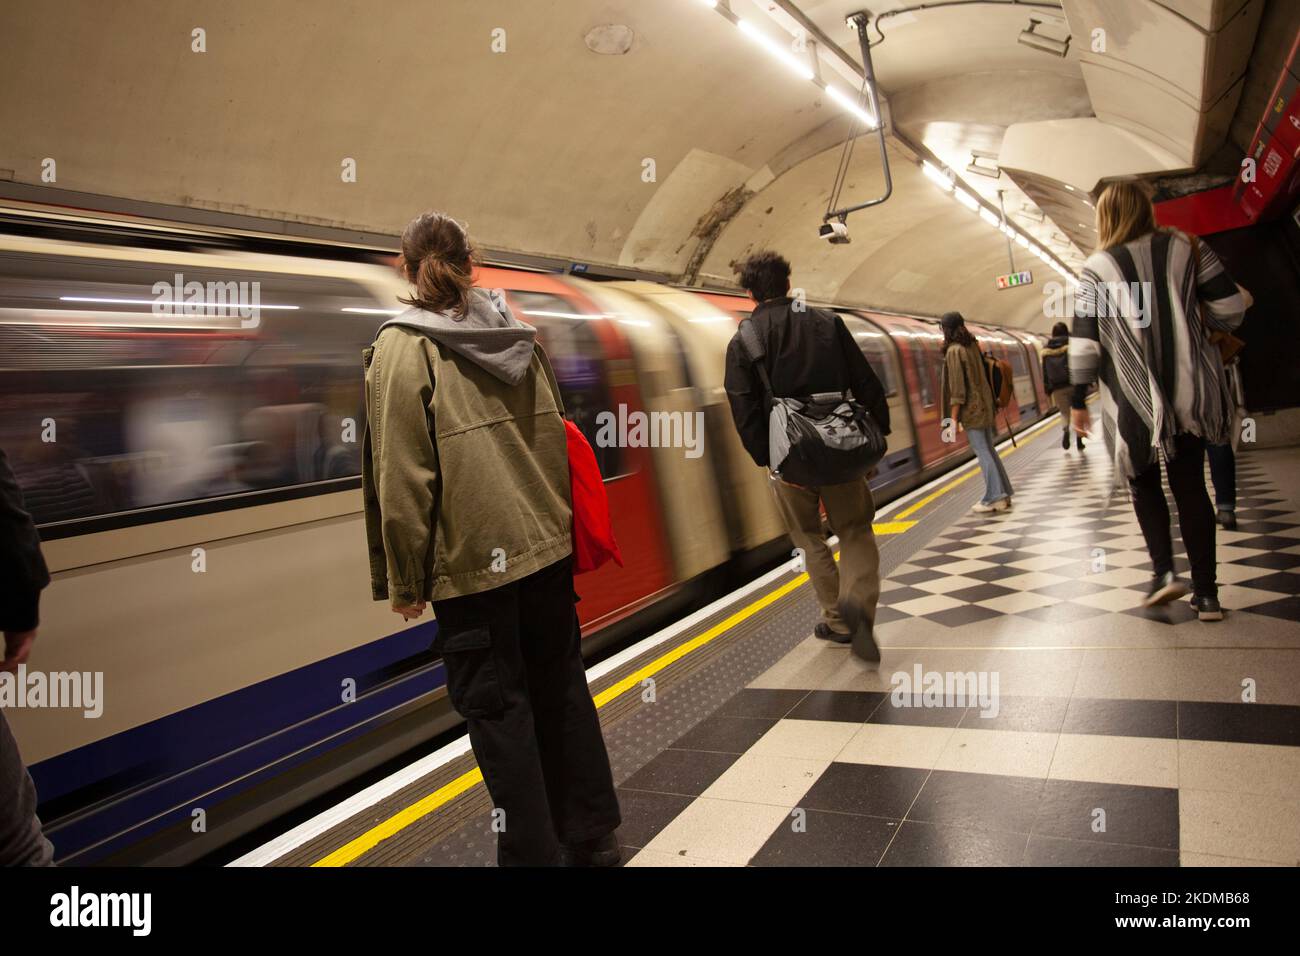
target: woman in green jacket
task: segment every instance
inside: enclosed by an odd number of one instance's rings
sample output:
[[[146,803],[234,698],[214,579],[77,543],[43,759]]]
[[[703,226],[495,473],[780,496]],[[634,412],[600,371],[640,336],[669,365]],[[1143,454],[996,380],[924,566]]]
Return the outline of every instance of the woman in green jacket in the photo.
[[[533,328],[515,318],[501,296],[491,296],[473,286],[474,251],[460,223],[431,211],[410,222],[402,237],[401,269],[414,288],[409,309],[385,323],[365,357],[368,420],[362,473],[373,595],[408,620],[418,618],[431,601],[438,629],[432,648],[442,657],[450,701],[467,722],[469,738],[500,821],[497,858],[502,865],[615,865],[620,859],[614,831],[621,821],[608,758],[581,657],[572,576],[572,513],[563,407],[556,379]]]
[[[985,495],[973,510],[979,513],[1007,511],[1011,506],[1012,486],[995,448],[996,402],[985,371],[983,358],[976,341],[965,325],[963,317],[957,312],[948,312],[941,318],[941,326],[944,336],[943,407],[951,412],[950,426],[959,426],[964,429],[979,462],[986,484]]]

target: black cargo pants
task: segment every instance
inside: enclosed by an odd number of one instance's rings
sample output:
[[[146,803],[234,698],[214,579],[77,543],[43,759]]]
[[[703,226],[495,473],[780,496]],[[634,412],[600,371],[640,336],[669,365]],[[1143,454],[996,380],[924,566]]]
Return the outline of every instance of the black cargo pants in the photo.
[[[560,862],[560,847],[612,833],[621,821],[606,749],[579,650],[580,635],[574,599],[571,558],[566,558],[523,579],[485,592],[432,602],[439,629],[433,648],[444,658],[449,696],[457,711],[466,718],[471,745],[497,813],[499,865],[554,865]]]

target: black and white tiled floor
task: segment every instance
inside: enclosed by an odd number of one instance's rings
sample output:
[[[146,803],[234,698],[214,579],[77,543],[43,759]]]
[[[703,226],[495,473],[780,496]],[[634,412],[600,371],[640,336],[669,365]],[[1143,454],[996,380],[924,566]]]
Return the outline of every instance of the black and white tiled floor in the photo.
[[[1218,535],[1219,579],[1227,621],[1203,625],[1183,603],[1150,613],[1138,609],[1151,570],[1128,499],[1105,500],[1110,476],[1100,455],[1036,451],[1033,469],[1018,476],[1014,511],[993,517],[968,515],[891,573],[882,596],[878,633],[884,656],[878,668],[863,664],[841,647],[809,638],[620,785],[625,822],[619,834],[633,865],[1295,865],[1300,863],[1300,507],[1290,494],[1297,470],[1294,452],[1252,452],[1239,459],[1239,530]],[[970,674],[997,681],[996,701],[949,701],[947,706],[895,706],[893,679],[918,670],[923,674]]]

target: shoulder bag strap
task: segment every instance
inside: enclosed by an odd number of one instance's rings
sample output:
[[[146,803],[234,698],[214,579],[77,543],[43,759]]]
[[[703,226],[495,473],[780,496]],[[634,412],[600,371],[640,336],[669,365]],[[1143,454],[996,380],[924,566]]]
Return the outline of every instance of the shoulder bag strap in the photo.
[[[769,411],[775,400],[773,391],[765,364],[765,353],[751,319],[745,319],[740,323],[739,330],[741,345],[751,360],[758,374],[766,396],[767,406]]]

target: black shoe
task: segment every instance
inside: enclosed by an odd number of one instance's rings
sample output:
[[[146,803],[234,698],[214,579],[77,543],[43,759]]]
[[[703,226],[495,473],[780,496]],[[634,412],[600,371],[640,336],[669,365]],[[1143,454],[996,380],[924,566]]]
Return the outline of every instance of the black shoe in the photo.
[[[1077,435],[1076,440],[1076,444],[1078,452],[1083,452],[1085,449],[1085,445],[1082,437]]]
[[[1063,433],[1061,444],[1062,449],[1068,451],[1070,446],[1070,435],[1068,430]]]
[[[1225,530],[1233,531],[1237,530],[1237,522],[1234,510],[1228,509],[1219,509],[1216,518],[1219,525]]]
[[[610,832],[605,836],[562,847],[563,865],[573,867],[617,867],[621,861],[621,851],[615,832]]]
[[[851,640],[851,633],[846,633],[838,632],[832,629],[824,622],[819,622],[814,628],[814,636],[820,639],[829,641],[839,644],[849,644]]]
[[[874,640],[873,623],[863,612],[862,608],[855,602],[843,599],[838,606],[839,613],[845,622],[850,625],[851,645],[853,653],[861,659],[871,662],[880,662],[880,649]]]
[[[1222,608],[1216,596],[1202,595],[1194,595],[1190,602],[1193,608],[1197,611],[1199,620],[1210,622],[1223,620],[1224,616]]]
[[[1170,572],[1154,577],[1147,598],[1143,601],[1143,606],[1148,608],[1166,604],[1182,597],[1188,593],[1187,585]]]

